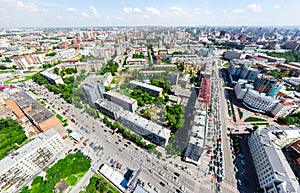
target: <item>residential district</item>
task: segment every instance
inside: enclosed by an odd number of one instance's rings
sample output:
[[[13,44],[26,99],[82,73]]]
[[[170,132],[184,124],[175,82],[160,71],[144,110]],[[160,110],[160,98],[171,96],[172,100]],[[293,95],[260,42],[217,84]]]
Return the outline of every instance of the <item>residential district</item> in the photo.
[[[69,28],[1,29],[0,34],[0,114],[0,192],[6,193],[19,192],[123,192],[144,193],[191,192],[300,193],[300,169],[300,33],[299,29],[271,28],[243,27],[168,27]]]

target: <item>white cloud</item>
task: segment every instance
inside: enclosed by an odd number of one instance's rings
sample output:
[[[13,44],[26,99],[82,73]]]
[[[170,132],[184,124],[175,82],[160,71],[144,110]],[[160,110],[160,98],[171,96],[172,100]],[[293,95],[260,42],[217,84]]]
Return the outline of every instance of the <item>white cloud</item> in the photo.
[[[58,19],[64,19],[64,17],[59,15],[55,17]]]
[[[205,10],[205,14],[210,14],[214,12],[210,10]]]
[[[244,10],[240,9],[235,9],[234,8],[233,13],[244,13]]]
[[[274,7],[275,9],[279,9],[280,7],[280,5],[275,5]]]
[[[260,12],[262,9],[260,4],[252,4],[248,5],[248,8],[252,11],[256,12]]]
[[[5,17],[6,19],[10,19],[12,17],[10,15],[6,15]]]
[[[99,14],[97,10],[94,6],[90,6],[89,9],[93,14],[93,15],[98,16]]]
[[[65,10],[68,12],[75,12],[77,10],[74,8],[70,8],[72,7],[68,8]]]
[[[26,10],[34,12],[43,11],[47,11],[44,9],[40,9],[36,4],[32,3],[25,3],[22,1],[17,1],[16,3],[16,7],[21,10]]]
[[[227,13],[227,11],[228,10],[224,9],[223,8],[222,13]]]
[[[89,18],[89,15],[84,12],[82,12],[81,15],[86,18]]]
[[[149,16],[147,15],[142,16],[145,18],[149,18]]]
[[[123,10],[125,13],[141,13],[141,9],[138,7],[124,7]]]
[[[201,13],[201,9],[199,8],[194,8],[195,11],[193,12],[197,15],[199,15]]]
[[[145,7],[146,11],[150,13],[155,15],[159,15],[160,13],[161,12],[157,9],[153,7]]]
[[[188,13],[184,12],[184,10],[182,8],[173,6],[169,8],[172,12],[173,11],[174,14],[179,16],[180,15],[185,15]]]

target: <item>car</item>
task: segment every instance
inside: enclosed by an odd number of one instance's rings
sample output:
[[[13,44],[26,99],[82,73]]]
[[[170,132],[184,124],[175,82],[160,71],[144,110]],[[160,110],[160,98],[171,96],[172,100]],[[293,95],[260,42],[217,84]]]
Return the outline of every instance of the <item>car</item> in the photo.
[[[154,186],[154,191],[158,193],[160,191],[155,187]]]
[[[122,149],[119,149],[120,152],[122,152]]]
[[[176,193],[182,193],[182,191],[178,189],[176,189]]]
[[[239,157],[243,159],[244,158],[246,157],[242,154],[239,154]]]
[[[241,163],[244,167],[246,164],[246,160],[242,159],[241,162]]]
[[[148,181],[148,186],[151,188],[154,186],[149,182]]]
[[[149,172],[152,174],[154,174],[154,171],[151,169],[149,169]]]
[[[178,178],[180,175],[180,174],[176,172],[174,172],[174,176],[175,174]]]
[[[163,167],[163,168],[168,171],[168,167],[166,166]]]
[[[241,180],[239,178],[237,181],[240,186],[242,185]]]
[[[165,187],[165,183],[161,181],[159,184],[164,187]]]
[[[247,179],[245,177],[243,180],[246,186],[249,187],[249,183]]]

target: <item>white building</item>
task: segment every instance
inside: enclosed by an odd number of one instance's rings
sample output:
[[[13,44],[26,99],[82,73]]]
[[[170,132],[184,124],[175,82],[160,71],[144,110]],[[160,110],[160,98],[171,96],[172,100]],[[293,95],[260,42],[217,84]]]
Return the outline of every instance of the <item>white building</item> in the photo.
[[[171,131],[168,129],[149,120],[128,111],[126,111],[120,115],[118,119],[119,122],[123,125],[127,127],[136,133],[153,142],[157,144],[167,146]]]
[[[50,129],[43,133],[39,134],[39,137],[33,140],[17,150],[13,152],[0,161],[0,192],[7,193],[17,192],[38,174],[50,164],[57,159],[57,155],[63,151],[67,147],[65,143],[61,137],[54,129]]]
[[[104,95],[106,99],[115,103],[121,106],[125,109],[131,112],[135,112],[138,106],[136,100],[132,98],[121,94],[116,92],[110,91],[109,91],[104,94]]]
[[[290,102],[282,102],[278,103],[276,107],[273,109],[271,113],[275,118],[282,117],[286,116],[290,114],[297,108],[298,108],[298,105],[295,104]]]
[[[259,181],[260,187],[267,193],[300,193],[300,187],[295,175],[292,170],[283,153],[281,149],[291,144],[300,138],[300,132],[299,128],[295,127],[290,127],[286,126],[280,127],[270,126],[272,127],[260,128],[253,132],[249,138],[248,143],[254,164],[255,168]]]
[[[266,96],[265,93],[258,93],[257,91],[249,89],[245,95],[243,99],[243,104],[250,109],[254,111],[261,112],[271,112],[276,106],[280,101],[280,100],[274,98],[269,96]]]
[[[159,87],[144,83],[134,80],[132,80],[128,83],[130,83],[130,88],[133,89],[139,89],[150,94],[152,96],[157,97],[162,96],[162,93],[163,89]]]

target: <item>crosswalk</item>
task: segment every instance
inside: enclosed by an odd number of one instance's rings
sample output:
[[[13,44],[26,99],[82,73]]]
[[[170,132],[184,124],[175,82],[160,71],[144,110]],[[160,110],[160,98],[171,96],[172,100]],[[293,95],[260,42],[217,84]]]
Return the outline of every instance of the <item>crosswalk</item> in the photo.
[[[217,183],[222,187],[227,189],[234,193],[239,193],[239,190],[231,185],[224,182],[219,183],[215,177],[211,176],[210,179],[211,180],[215,183]]]

